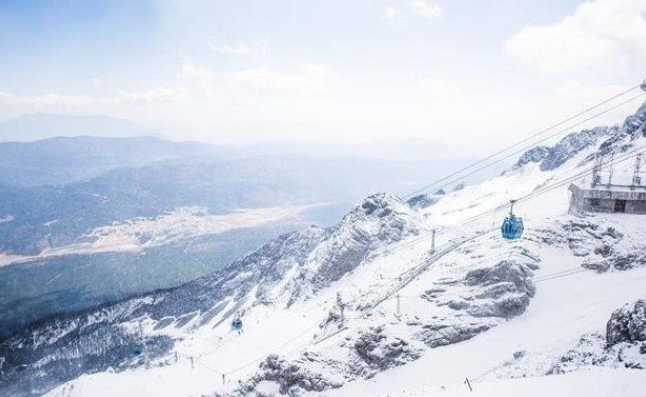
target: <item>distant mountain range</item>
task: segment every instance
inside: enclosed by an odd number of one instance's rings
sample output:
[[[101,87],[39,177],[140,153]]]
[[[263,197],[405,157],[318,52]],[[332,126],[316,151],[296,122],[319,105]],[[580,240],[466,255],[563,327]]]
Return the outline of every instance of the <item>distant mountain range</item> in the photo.
[[[143,166],[158,162],[184,158],[194,159],[204,157],[215,159],[228,156],[229,150],[225,147],[195,142],[174,142],[152,137],[113,138],[82,136],[78,137],[59,137],[30,142],[10,142],[0,143],[0,185],[31,186],[65,184],[95,177],[104,172],[117,168]]]
[[[153,137],[113,138],[82,136],[53,138],[31,142],[0,142],[0,307],[1,335],[11,332],[28,323],[59,312],[78,310],[160,288],[171,287],[210,273],[242,256],[274,237],[310,224],[326,226],[334,223],[358,200],[375,191],[406,192],[433,178],[467,164],[468,158],[449,161],[399,161],[361,156],[279,155],[259,146],[238,148],[194,142],[173,142]]]
[[[61,136],[67,137],[80,136],[125,137],[148,135],[154,135],[154,131],[147,127],[114,117],[95,115],[76,115],[36,113],[20,116],[16,118],[0,122],[0,142],[26,142]]]

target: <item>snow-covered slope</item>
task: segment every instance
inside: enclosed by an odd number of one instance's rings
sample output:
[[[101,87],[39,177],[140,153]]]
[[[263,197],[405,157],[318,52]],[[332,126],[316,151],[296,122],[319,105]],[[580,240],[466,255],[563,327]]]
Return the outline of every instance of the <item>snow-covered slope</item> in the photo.
[[[568,214],[567,184],[556,184],[589,168],[596,152],[621,154],[646,146],[646,109],[645,105],[620,127],[598,128],[570,135],[554,146],[535,149],[522,156],[517,165],[497,178],[425,201],[426,205],[412,207],[391,194],[370,195],[331,229],[310,228],[282,236],[216,274],[182,286],[133,299],[90,312],[49,319],[4,341],[0,348],[1,389],[6,395],[91,396],[263,396],[278,395],[383,396],[461,395],[468,392],[465,378],[480,395],[542,395],[538,392],[565,395],[607,395],[607,390],[621,390],[622,395],[638,396],[646,382],[638,367],[646,365],[646,349],[640,337],[608,343],[606,326],[614,310],[646,297],[646,218],[624,214],[586,215]],[[497,229],[505,210],[498,207],[511,198],[523,198],[515,209],[526,221],[525,238],[512,242],[500,240]],[[622,324],[630,317],[640,324],[640,314],[616,315],[611,324]],[[232,332],[230,322],[239,314],[244,324],[243,333]],[[633,161],[616,162],[616,173],[628,173]],[[437,229],[437,250],[431,251],[430,229]],[[612,331],[624,336],[622,327]],[[595,380],[604,387],[589,386]],[[580,387],[569,394],[571,385]]]

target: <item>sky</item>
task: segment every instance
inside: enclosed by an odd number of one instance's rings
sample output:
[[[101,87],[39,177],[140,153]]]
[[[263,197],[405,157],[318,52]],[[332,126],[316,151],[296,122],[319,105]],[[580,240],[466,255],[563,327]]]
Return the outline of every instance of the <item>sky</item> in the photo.
[[[399,1],[365,0],[57,0],[0,0],[0,121],[35,112],[113,116],[150,126],[175,139],[191,139],[222,143],[245,143],[273,140],[351,142],[419,137],[460,145],[498,147],[524,137],[646,79],[646,0],[411,0]],[[596,120],[594,124],[618,122],[638,106],[636,102]]]

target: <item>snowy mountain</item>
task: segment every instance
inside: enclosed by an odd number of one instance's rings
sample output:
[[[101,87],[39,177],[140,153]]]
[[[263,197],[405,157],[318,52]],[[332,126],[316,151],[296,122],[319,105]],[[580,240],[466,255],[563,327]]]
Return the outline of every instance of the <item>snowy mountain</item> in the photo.
[[[172,142],[151,138],[86,138],[53,139],[21,144],[0,144],[0,175],[10,175],[4,182],[65,181],[69,183],[41,186],[0,185],[0,324],[0,339],[33,322],[61,312],[74,312],[160,289],[174,287],[211,273],[253,251],[269,240],[312,223],[325,226],[333,225],[350,209],[355,201],[374,191],[406,189],[428,177],[430,169],[439,174],[452,165],[433,161],[409,162],[350,157],[310,158],[293,156],[238,158],[217,157],[218,146]],[[98,176],[70,183],[78,177],[99,172]]]
[[[646,104],[620,126],[595,128],[569,135],[552,146],[535,148],[521,156],[517,164],[499,177],[439,195],[413,206],[390,194],[375,194],[363,200],[332,228],[311,227],[279,237],[218,272],[172,289],[159,291],[86,312],[48,318],[5,339],[0,346],[0,388],[5,396],[46,395],[50,397],[93,396],[367,396],[469,396],[469,387],[481,395],[610,395],[641,396],[646,385],[646,324],[644,280],[646,276],[646,218],[627,214],[570,214],[567,188],[574,175],[580,183],[590,183],[590,170],[595,154],[615,154],[615,175],[630,174],[634,159],[629,155],[646,146]],[[527,225],[523,239],[503,242],[498,229],[509,199],[518,199],[516,210]],[[240,316],[244,331],[232,331],[231,321]],[[431,229],[437,229],[437,248],[431,250]]]

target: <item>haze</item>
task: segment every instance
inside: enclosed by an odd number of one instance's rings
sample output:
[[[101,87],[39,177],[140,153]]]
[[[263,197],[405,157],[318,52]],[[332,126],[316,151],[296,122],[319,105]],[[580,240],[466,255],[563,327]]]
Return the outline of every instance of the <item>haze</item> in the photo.
[[[643,65],[646,60],[645,0],[598,0],[590,2],[559,0],[498,1],[436,0],[391,1],[369,0],[315,2],[310,0],[228,1],[2,1],[0,14],[0,121],[38,112],[71,115],[96,115],[120,118],[156,131],[155,135],[176,140],[190,139],[219,143],[249,143],[272,140],[347,143],[417,137],[454,145],[501,147],[510,140],[530,134],[581,109],[628,88],[643,78]],[[635,110],[626,106],[600,120],[610,124]]]

